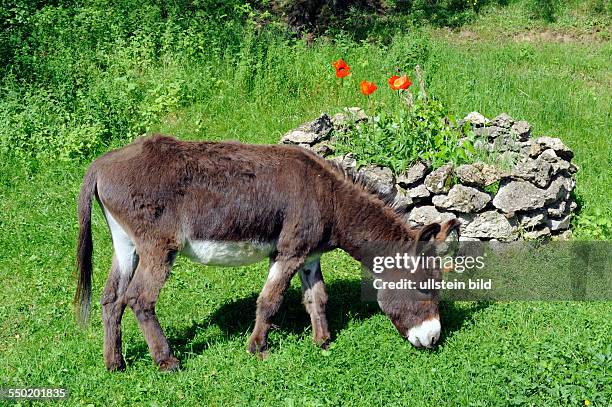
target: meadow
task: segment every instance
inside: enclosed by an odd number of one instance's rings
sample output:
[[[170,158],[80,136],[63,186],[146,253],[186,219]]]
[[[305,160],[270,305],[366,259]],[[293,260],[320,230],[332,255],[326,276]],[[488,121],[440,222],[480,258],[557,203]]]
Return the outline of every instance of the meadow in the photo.
[[[462,9],[455,26],[448,28],[448,19],[415,22],[414,17],[344,29],[335,26],[312,39],[301,39],[289,31],[257,2],[143,2],[137,6],[128,1],[71,3],[15,2],[13,9],[2,9],[3,27],[0,45],[0,207],[0,387],[66,387],[71,393],[64,405],[585,405],[612,405],[612,304],[608,302],[447,302],[442,307],[443,336],[435,351],[419,351],[401,338],[376,305],[360,301],[360,266],[342,252],[330,253],[321,260],[330,298],[328,317],[334,340],[329,350],[320,350],[311,343],[309,322],[300,300],[299,282],[295,281],[271,335],[270,356],[264,361],[246,354],[246,341],[254,322],[255,301],[266,276],[267,264],[233,268],[202,267],[179,258],[161,296],[157,315],[182,366],[181,372],[162,375],[152,363],[131,311],[123,318],[126,372],[111,374],[104,370],[99,299],[113,253],[106,225],[98,208],[94,212],[94,291],[91,323],[83,330],[76,325],[72,305],[75,284],[76,200],[85,168],[94,157],[146,133],[162,132],[193,140],[233,139],[253,143],[276,143],[286,131],[323,113],[366,104],[356,88],[361,78],[380,82],[375,103],[381,109],[395,102],[394,95],[382,86],[397,66],[409,71],[418,63],[425,70],[428,88],[458,118],[475,109],[490,118],[504,112],[534,124],[534,134],[559,137],[575,151],[578,166],[576,196],[581,210],[571,225],[576,239],[611,240],[612,84],[609,2],[559,2],[554,16],[533,15],[533,1],[487,2],[479,10]],[[353,68],[351,79],[338,84],[330,63],[342,56]]]

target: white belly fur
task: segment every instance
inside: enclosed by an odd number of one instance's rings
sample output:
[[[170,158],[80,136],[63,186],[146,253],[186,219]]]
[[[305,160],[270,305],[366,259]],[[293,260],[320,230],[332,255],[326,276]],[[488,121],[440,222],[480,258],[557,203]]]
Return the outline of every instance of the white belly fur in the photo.
[[[275,242],[238,241],[240,242],[221,241],[194,240],[186,242],[180,253],[201,264],[217,266],[241,266],[256,263],[268,257],[275,250],[276,246]]]

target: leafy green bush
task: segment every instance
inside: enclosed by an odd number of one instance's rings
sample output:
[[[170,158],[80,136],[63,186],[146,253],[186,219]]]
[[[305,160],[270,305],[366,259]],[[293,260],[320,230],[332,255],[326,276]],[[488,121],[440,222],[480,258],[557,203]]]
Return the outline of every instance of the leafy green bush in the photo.
[[[338,132],[335,144],[336,150],[342,154],[351,152],[359,165],[367,164],[377,164],[390,167],[395,173],[399,173],[418,160],[423,160],[431,162],[434,168],[450,161],[458,164],[468,162],[474,151],[472,141],[468,138],[461,140],[462,134],[448,118],[448,113],[441,102],[434,99],[427,100],[419,99],[409,107],[400,107],[392,112],[381,111],[366,121],[354,123],[347,132]]]

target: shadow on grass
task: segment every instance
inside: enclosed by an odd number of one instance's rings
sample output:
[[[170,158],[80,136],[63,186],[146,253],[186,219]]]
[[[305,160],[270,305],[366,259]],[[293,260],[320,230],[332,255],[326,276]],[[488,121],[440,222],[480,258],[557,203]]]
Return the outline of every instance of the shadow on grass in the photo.
[[[201,355],[211,344],[249,334],[253,327],[255,318],[257,294],[251,295],[222,305],[208,318],[195,323],[183,330],[177,330],[167,327],[168,340],[173,351],[178,357],[187,354]],[[328,322],[333,342],[340,331],[348,326],[349,321],[362,321],[381,311],[377,303],[362,301],[360,283],[357,279],[356,280],[335,281],[327,285],[329,299],[327,309]],[[307,341],[310,336],[310,319],[301,302],[301,293],[299,289],[291,288],[285,297],[283,305],[274,322],[281,332],[304,336]],[[439,344],[444,344],[454,333],[473,320],[473,315],[489,306],[490,302],[481,302],[463,303],[463,307],[453,302],[442,302],[440,308],[443,329]],[[128,348],[126,359],[130,361],[149,357],[146,345],[143,340],[139,345]],[[198,335],[212,326],[217,326],[221,331],[221,335],[215,335],[214,340],[202,340]]]

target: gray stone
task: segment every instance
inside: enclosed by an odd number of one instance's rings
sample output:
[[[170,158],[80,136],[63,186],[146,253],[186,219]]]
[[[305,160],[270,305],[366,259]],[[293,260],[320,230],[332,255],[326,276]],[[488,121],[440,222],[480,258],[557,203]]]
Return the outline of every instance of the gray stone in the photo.
[[[531,181],[536,185],[543,188],[549,184],[553,169],[553,167],[551,163],[540,156],[536,159],[528,159],[516,165],[509,176],[515,179],[527,180]]]
[[[553,149],[545,149],[540,155],[537,159],[539,160],[543,160],[551,164],[552,170],[552,174],[556,174],[562,171],[568,171],[571,165],[569,162],[562,159],[557,155]]]
[[[518,121],[513,124],[511,128],[511,132],[516,135],[519,141],[523,141],[523,142],[529,139],[531,135],[531,127],[529,123],[525,121]]]
[[[349,153],[343,156],[339,156],[328,158],[328,160],[337,164],[344,169],[350,171],[356,169],[357,163],[355,159],[353,158],[352,154]]]
[[[432,199],[433,204],[440,209],[445,209],[467,213],[470,212],[477,212],[483,209],[491,199],[490,195],[471,187],[460,185],[456,185],[452,187],[447,195],[434,196]]]
[[[408,194],[411,198],[416,200],[426,198],[430,196],[431,194],[424,184],[420,184],[408,190]]]
[[[580,168],[576,164],[572,163],[570,163],[570,166],[568,170],[570,174],[574,174],[578,172]]]
[[[571,215],[567,215],[561,219],[550,219],[548,222],[548,226],[553,233],[554,231],[565,230],[569,228],[571,219]]]
[[[413,199],[408,195],[407,191],[397,187],[397,192],[396,192],[392,206],[397,212],[405,213],[409,208],[413,206]]]
[[[368,183],[376,188],[380,193],[385,194],[389,194],[393,192],[395,183],[393,174],[390,168],[386,167],[379,166],[373,165],[367,165],[359,169],[359,174],[363,176]]]
[[[477,136],[481,137],[485,137],[491,140],[501,137],[509,135],[508,130],[504,128],[495,126],[488,126],[486,127],[482,127],[476,128],[474,132]]]
[[[425,179],[424,183],[429,191],[435,194],[448,192],[450,189],[451,179],[453,168],[453,163],[448,163],[430,173]]]
[[[478,214],[466,214],[459,217],[462,223],[461,230],[461,235],[467,238],[488,239],[496,239],[502,241],[511,241],[516,239],[517,233],[516,221],[514,219],[510,220],[500,213],[496,211],[489,211]]]
[[[281,143],[286,144],[305,144],[312,145],[328,138],[333,128],[331,120],[327,114],[322,114],[321,116],[313,121],[304,124],[298,127],[298,128],[287,133],[281,138]]]
[[[545,195],[546,191],[539,188],[528,182],[522,181],[510,181],[501,186],[493,201],[493,205],[504,212],[509,213],[517,211],[524,211],[542,208],[547,200]]]
[[[329,155],[334,153],[334,149],[332,145],[328,141],[324,141],[314,145],[309,148],[315,153],[322,157],[325,157]]]
[[[514,119],[506,113],[502,113],[496,117],[491,121],[491,125],[504,128],[506,129],[510,129],[514,123]]]
[[[546,214],[543,210],[538,210],[540,211],[531,212],[523,214],[519,216],[519,225],[523,228],[528,229],[532,229],[545,224],[548,220]]]
[[[424,178],[429,168],[425,163],[419,161],[409,168],[402,174],[397,177],[397,183],[404,187],[407,187],[420,181]]]
[[[473,126],[477,127],[481,127],[486,125],[489,124],[489,120],[481,114],[478,112],[471,112],[461,121],[464,123],[470,122]]]
[[[503,134],[494,139],[491,144],[490,151],[495,151],[502,152],[508,151],[517,152],[521,151],[521,147],[519,143],[512,134]]]
[[[570,194],[575,186],[575,181],[571,178],[560,175],[553,179],[550,185],[546,190],[544,195],[545,199],[545,204],[551,204],[554,202],[561,200],[566,200],[570,198]]]
[[[437,222],[444,222],[449,220],[456,219],[456,217],[453,213],[447,212],[440,212],[433,206],[422,206],[420,207],[416,207],[412,209],[405,219],[409,224],[414,225],[423,225],[432,223]]]
[[[455,169],[455,173],[462,183],[470,185],[480,186],[481,187],[490,185],[497,181],[499,181],[504,174],[503,171],[494,166],[479,162],[473,164],[461,165]]]
[[[577,203],[571,199],[567,199],[569,200],[564,200],[552,203],[546,210],[549,217],[558,218],[563,217],[572,212],[577,208]]]
[[[567,241],[572,239],[573,235],[571,230],[566,230],[564,231],[558,235],[553,237],[554,240],[563,241]]]
[[[363,109],[356,107],[352,107],[350,108],[346,108],[340,113],[334,115],[331,120],[334,128],[338,130],[342,130],[348,125],[352,123],[356,123],[367,119],[368,117]]]
[[[534,240],[543,237],[548,236],[552,233],[548,227],[542,227],[544,228],[531,230],[529,231],[523,232],[523,237],[528,240]]]
[[[552,149],[560,157],[565,160],[569,161],[573,158],[574,154],[561,140],[557,138],[545,137],[541,137],[533,141],[531,149],[529,154],[533,157],[537,156],[547,149]]]

